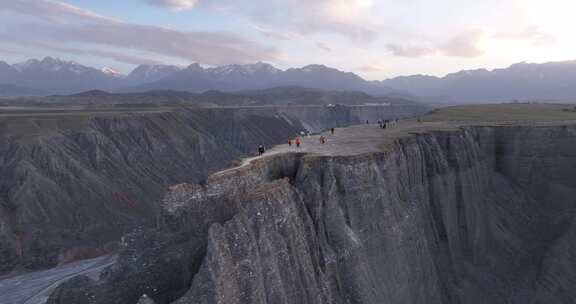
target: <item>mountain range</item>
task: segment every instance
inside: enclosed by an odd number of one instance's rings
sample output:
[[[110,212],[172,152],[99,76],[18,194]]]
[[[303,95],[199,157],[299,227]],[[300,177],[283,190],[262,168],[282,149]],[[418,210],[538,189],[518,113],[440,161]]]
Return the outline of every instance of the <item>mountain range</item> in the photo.
[[[345,90],[362,91],[374,94],[383,94],[391,91],[378,84],[367,81],[355,74],[320,65],[309,65],[302,68],[293,68],[285,70],[280,70],[269,64],[260,62],[255,64],[239,65],[231,65],[209,68],[204,68],[198,64],[193,64],[158,81],[144,84],[127,89],[132,90],[143,91],[155,89],[163,89],[197,91],[215,90],[226,91],[234,91],[254,89],[262,89],[286,86],[296,86],[329,90]]]
[[[473,103],[507,101],[517,100],[522,101],[576,102],[576,61],[563,61],[538,64],[524,62],[511,65],[507,68],[490,70],[485,69],[467,70],[449,74],[444,77],[438,77],[422,75],[399,77],[382,81],[380,83],[397,91],[407,92],[417,96],[428,96],[437,101],[442,101],[450,103]]]
[[[16,96],[38,95],[38,91],[50,94],[72,94],[92,90],[104,90],[118,92],[141,92],[155,90],[173,90],[193,92],[202,92],[211,90],[228,91],[250,90],[289,86],[297,86],[329,90],[343,90],[362,91],[375,94],[384,94],[390,91],[375,83],[367,81],[355,74],[341,71],[321,65],[313,65],[285,70],[280,70],[269,64],[259,62],[254,64],[238,65],[233,65],[205,68],[196,63],[184,68],[167,65],[140,65],[127,75],[123,75],[108,67],[98,69],[81,65],[75,62],[48,57],[41,60],[31,59],[25,62],[12,65],[0,61],[0,84],[29,88],[29,90],[20,90]]]
[[[276,87],[270,89],[242,91],[236,92],[208,91],[201,93],[195,93],[183,91],[168,90],[122,93],[113,93],[100,90],[93,90],[71,95],[55,95],[43,97],[23,97],[12,100],[3,100],[11,104],[15,103],[22,104],[40,104],[44,105],[51,104],[104,105],[122,105],[133,104],[168,105],[181,104],[207,107],[220,106],[284,106],[288,105],[295,106],[306,106],[310,105],[325,106],[348,105],[391,105],[395,106],[410,105],[418,104],[406,98],[398,97],[376,96],[356,91],[346,91],[326,90],[297,87]]]
[[[260,62],[252,64],[211,67],[204,67],[196,63],[183,68],[169,65],[140,65],[126,76],[108,67],[98,69],[82,65],[75,62],[47,57],[41,60],[35,59],[12,65],[0,60],[0,96],[28,96],[58,94],[71,94],[93,90],[103,90],[120,93],[165,90],[200,92],[215,90],[226,92],[248,90],[256,90],[294,86],[327,90],[360,91],[375,95],[420,96],[422,100],[440,103],[492,102],[518,100],[559,101],[576,101],[576,61],[553,62],[540,64],[518,63],[507,68],[491,70],[482,69],[461,71],[441,77],[422,75],[404,76],[378,81],[368,81],[353,73],[342,71],[322,65],[309,65],[301,68],[279,69],[269,64]]]

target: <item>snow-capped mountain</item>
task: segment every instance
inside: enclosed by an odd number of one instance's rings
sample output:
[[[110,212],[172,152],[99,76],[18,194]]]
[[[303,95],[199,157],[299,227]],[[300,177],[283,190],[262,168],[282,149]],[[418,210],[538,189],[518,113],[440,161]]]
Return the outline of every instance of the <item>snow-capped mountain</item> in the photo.
[[[551,101],[572,102],[576,101],[576,61],[564,61],[539,64],[525,63],[518,63],[505,68],[490,70],[484,69],[466,70],[449,74],[444,77],[425,76],[421,75],[400,77],[382,81],[381,84],[402,91],[421,96],[445,96],[448,102],[459,103],[496,102],[516,100],[527,101]]]
[[[54,72],[63,71],[70,72],[76,74],[81,74],[95,71],[95,69],[81,65],[73,61],[64,61],[57,58],[47,57],[41,60],[35,59],[31,59],[24,62],[13,65],[13,67],[21,73],[39,71],[50,71]]]
[[[152,82],[160,80],[181,70],[181,68],[177,66],[169,65],[141,65],[136,68],[127,76],[126,81],[130,84],[140,84]]]
[[[301,68],[288,69],[284,71],[266,63],[259,62],[254,64],[239,65],[237,64],[205,68],[196,63],[191,65],[184,69],[158,81],[140,86],[136,89],[142,91],[156,89],[167,89],[200,92],[210,90],[232,91],[270,88],[284,86],[299,86],[323,89],[348,90],[360,90],[372,93],[385,93],[385,89],[379,88],[355,74],[346,72],[320,65],[311,65]]]
[[[270,88],[280,86],[300,86],[323,89],[350,90],[361,90],[373,93],[381,93],[382,90],[352,73],[348,73],[320,65],[311,65],[301,68],[281,70],[268,63],[259,62],[252,64],[236,64],[214,67],[204,67],[197,63],[192,64],[185,68],[168,65],[140,65],[126,76],[112,68],[108,67],[97,69],[74,62],[50,57],[42,59],[32,59],[12,65],[0,62],[0,83],[26,87],[56,94],[63,94],[74,93],[96,89],[119,91],[176,90],[199,92],[210,90],[232,91]]]
[[[108,67],[103,67],[100,71],[104,73],[105,74],[118,78],[124,78],[125,76],[125,75],[118,71],[112,68]]]
[[[113,88],[116,84],[119,78],[119,74],[111,68],[101,70],[86,66],[80,64],[72,61],[66,61],[56,58],[46,57],[42,60],[36,59],[31,59],[21,63],[14,64],[8,72],[9,76],[2,75],[2,71],[7,69],[6,66],[0,68],[0,83],[9,84],[35,89],[50,93],[71,93],[88,90],[95,88],[106,89]]]
[[[309,65],[299,68],[279,69],[267,63],[235,64],[216,67],[204,67],[196,62],[184,68],[167,65],[139,65],[127,77],[109,67],[97,69],[71,61],[66,61],[50,57],[41,60],[35,59],[12,65],[0,61],[0,84],[10,85],[6,91],[15,92],[30,91],[60,94],[76,93],[95,89],[111,91],[136,92],[155,90],[175,90],[193,92],[202,92],[210,90],[229,91],[254,90],[291,86],[331,90],[362,91],[371,94],[387,94],[392,93],[431,97],[426,99],[435,102],[474,102],[522,100],[576,101],[576,61],[554,62],[541,64],[519,63],[506,68],[491,70],[482,69],[461,71],[442,77],[419,75],[398,77],[381,81],[367,81],[354,73],[346,72],[322,65]],[[28,88],[23,90],[13,88]]]
[[[282,70],[278,69],[271,65],[263,62],[259,62],[254,64],[247,64],[243,65],[235,64],[222,66],[209,69],[210,72],[215,75],[227,76],[228,75],[242,75],[246,76],[265,75],[272,75],[277,74],[282,72]]]

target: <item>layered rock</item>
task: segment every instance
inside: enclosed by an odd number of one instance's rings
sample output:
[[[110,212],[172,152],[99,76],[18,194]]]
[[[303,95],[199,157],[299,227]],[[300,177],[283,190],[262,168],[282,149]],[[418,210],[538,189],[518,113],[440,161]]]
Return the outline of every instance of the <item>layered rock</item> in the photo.
[[[283,142],[288,138],[304,130],[317,131],[331,127],[359,123],[374,117],[396,117],[420,113],[426,109],[420,106],[397,106],[371,107],[369,112],[361,107],[314,107],[198,109],[184,109],[159,113],[98,115],[87,117],[73,113],[51,116],[3,118],[0,129],[0,274],[13,270],[45,268],[56,264],[97,256],[116,249],[115,242],[124,234],[137,226],[153,224],[159,210],[157,203],[171,184],[183,182],[201,182],[212,172],[229,166],[232,161],[255,150],[259,144],[270,145]]]
[[[572,248],[575,241],[574,214],[576,184],[572,170],[576,161],[576,126],[556,127],[469,127],[459,131],[437,132],[406,137],[382,151],[339,156],[296,153],[275,155],[255,161],[243,167],[211,175],[205,184],[181,186],[168,193],[163,202],[158,232],[149,232],[142,240],[159,233],[172,245],[159,248],[146,242],[122,251],[124,257],[102,279],[85,284],[83,293],[101,295],[90,303],[136,303],[144,292],[158,303],[464,303],[572,303],[576,297],[573,287],[576,270]],[[55,293],[56,303],[68,303],[62,294]],[[164,271],[163,256],[167,262],[174,271]],[[140,281],[131,280],[130,271],[135,271]],[[114,296],[101,291],[114,286]]]

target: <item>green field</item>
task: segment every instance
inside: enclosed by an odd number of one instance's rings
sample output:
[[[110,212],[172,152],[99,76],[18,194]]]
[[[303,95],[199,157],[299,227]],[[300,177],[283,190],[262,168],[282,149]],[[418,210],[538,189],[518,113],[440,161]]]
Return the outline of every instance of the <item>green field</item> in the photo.
[[[550,123],[576,120],[576,109],[574,105],[554,104],[494,104],[492,105],[480,105],[456,106],[437,109],[426,115],[420,119],[424,122],[442,122],[470,124],[480,124],[484,123],[491,124],[520,124],[543,123]]]

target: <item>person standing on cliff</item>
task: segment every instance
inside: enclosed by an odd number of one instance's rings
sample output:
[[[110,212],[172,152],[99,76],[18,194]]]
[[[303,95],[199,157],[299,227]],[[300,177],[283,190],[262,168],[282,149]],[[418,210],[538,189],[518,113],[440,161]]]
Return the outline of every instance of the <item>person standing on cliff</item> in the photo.
[[[334,135],[335,131],[335,128],[331,128],[331,135]]]
[[[258,148],[259,156],[263,155],[265,151],[265,149],[263,145],[260,145]]]
[[[291,140],[289,137],[288,142],[289,147],[293,146],[292,145],[292,138]]]
[[[297,137],[295,141],[297,149],[298,148],[299,148],[301,144],[301,138],[299,137]]]

